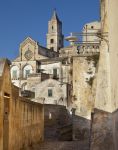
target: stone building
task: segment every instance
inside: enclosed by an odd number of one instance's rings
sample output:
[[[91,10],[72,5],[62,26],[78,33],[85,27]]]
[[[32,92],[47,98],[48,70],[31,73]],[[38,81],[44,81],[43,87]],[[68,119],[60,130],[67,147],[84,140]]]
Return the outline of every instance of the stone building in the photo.
[[[21,89],[21,95],[28,97],[30,97],[32,94],[29,93],[33,92],[35,93],[35,95],[39,94],[39,91],[43,89],[42,88],[41,86],[38,92],[37,89],[37,85],[43,84],[45,81],[43,80],[46,80],[50,78],[55,79],[51,81],[56,84],[54,86],[59,88],[58,91],[61,89],[65,95],[68,95],[68,92],[69,88],[62,88],[62,87],[70,84],[71,78],[68,72],[69,72],[69,68],[70,66],[68,64],[69,60],[67,56],[65,57],[60,58],[59,56],[60,50],[63,46],[63,37],[64,37],[62,33],[62,23],[59,19],[57,15],[56,11],[54,11],[51,19],[48,24],[47,44],[47,48],[43,47],[44,46],[39,45],[39,43],[35,41],[31,38],[29,37],[24,40],[20,45],[19,53],[19,57],[12,61],[11,69],[11,73],[12,83]],[[64,100],[64,105],[68,106],[67,105],[67,102],[69,100],[68,96],[65,96],[61,98],[64,99],[66,99],[66,101]],[[58,98],[55,100],[58,101],[61,97],[59,96],[61,95],[57,95]],[[58,85],[59,83],[62,84],[60,87]]]
[[[43,47],[38,44],[39,43],[35,41],[29,37],[28,37],[20,44],[19,57],[12,61],[11,70],[11,74],[12,82],[17,86],[24,90],[24,89],[27,90],[27,78],[29,74],[35,74],[40,72],[40,67],[38,61],[38,60],[48,58],[52,58],[58,56],[58,54],[57,53],[53,51]]]
[[[62,33],[62,23],[59,19],[55,10],[54,9],[53,15],[51,19],[48,23],[48,27],[47,42],[47,48],[56,51],[54,52],[59,52],[59,49],[63,47],[63,37],[64,37]]]
[[[59,54],[58,53],[60,48],[63,47],[63,41],[62,28],[62,24],[58,17],[56,13],[56,11],[54,11],[53,15],[50,21],[49,20],[49,24],[48,28],[49,28],[47,36],[47,48],[44,47],[40,45],[39,44],[38,42],[33,40],[32,38],[28,37],[20,44],[19,52],[19,56],[14,60],[12,61],[11,70],[11,74],[13,84],[21,88],[21,90],[27,90],[27,79],[29,74],[31,74],[37,76],[38,76],[38,73],[41,73],[41,69],[40,65],[39,60],[50,58],[58,57]]]
[[[101,29],[101,23],[97,21],[89,23],[88,23],[84,25],[83,30],[83,34],[84,34],[83,38],[83,42],[87,42],[92,43],[90,42],[94,43],[92,42],[96,43],[99,43],[100,41],[99,36],[98,38],[97,33],[99,33]]]
[[[62,105],[67,107],[68,106],[70,102],[69,95],[71,91],[69,90],[71,90],[70,85],[66,83],[64,84],[61,83],[61,82],[54,79],[48,79],[36,85],[35,96],[35,100],[40,103],[49,104]]]

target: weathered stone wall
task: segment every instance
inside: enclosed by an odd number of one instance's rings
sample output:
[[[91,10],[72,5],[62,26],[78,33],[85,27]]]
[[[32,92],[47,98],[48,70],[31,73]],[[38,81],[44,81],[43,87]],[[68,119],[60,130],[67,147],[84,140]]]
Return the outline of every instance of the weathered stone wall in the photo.
[[[10,120],[10,130],[9,141],[10,145],[9,150],[13,150],[24,148],[31,145],[39,142],[43,140],[43,106],[40,104],[34,102],[28,101],[30,100],[25,99],[22,97],[17,97],[19,96],[15,93],[18,93],[18,88],[16,91],[15,87],[12,87],[12,105],[10,109],[11,109]]]
[[[59,57],[68,57],[77,56],[78,55],[77,50],[77,46],[75,45],[69,45],[71,46],[64,47],[60,49]]]
[[[94,34],[96,33],[100,31],[101,27],[101,23],[97,21],[93,22],[91,22],[84,25],[83,30],[84,35],[86,33],[88,33],[88,35],[91,34],[89,33],[93,34],[92,36],[83,36],[83,42],[86,42],[91,43],[89,42],[94,43],[99,43],[99,38]]]
[[[8,97],[9,103],[11,102],[11,86],[10,81],[9,70],[10,72],[9,66],[9,62],[5,59],[0,59],[0,150],[2,150],[6,148],[6,149],[8,148],[9,138],[8,139],[9,135],[8,133],[9,129],[6,125],[7,131],[6,129],[7,134],[5,136],[4,131],[4,122],[5,118],[4,111],[5,113],[4,105],[4,101],[5,97]],[[7,112],[9,112],[9,109],[7,109]],[[7,117],[6,119],[8,120]]]
[[[94,78],[96,71],[96,65],[98,61],[98,55],[89,55],[88,53],[88,56],[83,54],[83,56],[73,57],[73,71],[72,75],[73,79],[73,96],[72,107],[75,108],[75,115],[80,116],[82,117],[90,120],[91,118],[91,113],[94,103],[92,96],[92,87]]]
[[[118,141],[117,143],[118,135],[118,127],[117,129],[118,121],[118,110],[114,111],[116,112],[111,113],[104,111],[100,111],[102,110],[95,109],[94,112],[92,119],[91,142],[91,148],[89,149],[94,150],[117,150],[118,148]]]
[[[117,10],[118,2],[117,0],[115,0],[113,1],[107,2],[109,3],[108,7],[108,11],[109,19],[108,17],[109,29],[109,44],[110,60],[110,71],[111,87],[111,101],[113,101],[113,111],[117,109],[118,107],[118,83],[115,81],[117,81],[118,73],[117,69],[118,63],[118,52],[117,54],[118,49],[117,45],[118,41],[117,34],[118,36],[118,15],[115,14],[118,14],[118,8]]]
[[[100,55],[98,71],[97,78],[97,84],[95,102],[95,108],[92,121],[92,129],[91,146],[91,150],[117,150],[118,148],[118,143],[117,145],[118,137],[118,128],[117,130],[118,122],[118,109],[117,111],[118,105],[118,84],[117,80],[118,74],[117,68],[118,64],[118,58],[117,49],[118,37],[117,39],[118,31],[118,15],[116,15],[118,12],[117,5],[118,7],[118,1],[116,0],[111,1],[109,0],[101,0],[101,15],[102,33],[100,36],[101,40]]]
[[[72,118],[73,122],[73,135],[72,133],[73,137],[73,140],[76,141],[82,141],[85,145],[89,147],[90,137],[91,122],[91,120],[81,117],[82,116],[73,115],[73,120]]]
[[[1,92],[0,99],[0,150],[20,150],[35,143],[37,143],[43,140],[43,129],[44,125],[43,110],[43,106],[34,102],[31,102],[30,100],[19,97],[19,89],[12,85],[11,82],[10,73],[10,69],[8,61],[4,59],[3,59],[1,60],[0,61],[0,68],[3,68],[1,73],[0,80],[0,94]]]
[[[117,79],[118,73],[117,69],[116,69],[118,65],[117,52],[117,45],[118,41],[117,37],[118,33],[118,27],[117,29],[118,23],[117,9],[118,2],[117,0],[111,1],[105,0],[101,0],[101,17],[102,31],[102,35],[100,35],[100,37],[102,40],[100,50],[100,56],[98,72],[97,78],[97,82],[96,99],[95,108],[110,112],[116,111],[114,110],[118,108],[117,96],[118,98],[118,85],[116,81]]]
[[[89,146],[90,141],[91,123],[91,112],[93,111],[94,105],[94,101],[92,93],[93,89],[94,81],[96,73],[97,66],[99,55],[100,54],[82,54],[84,55],[80,55],[77,57],[73,57],[73,74],[72,72],[73,80],[73,97],[72,101],[73,115],[73,140],[75,140],[82,141],[88,148]]]
[[[49,78],[49,74],[43,73],[34,73],[36,74],[32,74],[28,76],[27,81],[27,90],[29,90],[35,92],[35,86],[41,82]]]
[[[69,96],[68,98],[67,92],[68,88],[66,87],[70,86],[66,84],[60,85],[61,83],[58,81],[50,78],[50,79],[44,81],[40,83],[35,86],[36,90],[35,88],[35,100],[40,103],[44,103],[43,102],[46,104],[54,104],[67,106],[68,100],[69,102]],[[48,91],[48,90],[52,90],[52,94],[50,97]]]

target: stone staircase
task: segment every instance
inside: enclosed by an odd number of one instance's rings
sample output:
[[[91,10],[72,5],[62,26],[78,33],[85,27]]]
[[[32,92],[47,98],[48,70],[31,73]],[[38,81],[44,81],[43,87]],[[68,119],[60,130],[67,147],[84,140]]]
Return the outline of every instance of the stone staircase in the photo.
[[[57,106],[57,104],[54,108],[54,105],[45,105],[45,113],[44,130],[44,142],[40,143],[36,145],[32,145],[32,147],[24,150],[89,150],[89,145],[87,141],[81,142],[83,141],[72,141],[72,118],[68,112],[65,107],[61,106]],[[49,112],[51,112],[52,116],[51,120],[49,117]]]
[[[85,146],[82,142],[74,141],[45,141],[45,142],[38,144],[40,145],[35,145],[32,147],[26,150],[89,150],[88,147]]]

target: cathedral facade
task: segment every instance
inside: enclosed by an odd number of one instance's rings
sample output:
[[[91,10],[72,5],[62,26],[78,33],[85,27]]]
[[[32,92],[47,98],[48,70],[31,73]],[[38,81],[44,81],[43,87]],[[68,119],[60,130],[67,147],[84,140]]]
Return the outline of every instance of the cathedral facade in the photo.
[[[20,94],[24,93],[25,92],[25,96],[29,96],[26,93],[30,92],[34,92],[37,97],[37,94],[39,91],[36,90],[37,84],[40,88],[40,92],[42,90],[42,86],[39,85],[44,83],[48,88],[47,87],[46,95],[45,96],[40,93],[40,97],[38,94],[38,100],[35,96],[33,100],[35,100],[41,103],[42,103],[42,97],[44,100],[46,96],[47,98],[48,96],[49,102],[47,100],[47,103],[54,103],[54,104],[61,100],[64,101],[62,105],[67,105],[68,97],[68,92],[65,91],[71,87],[69,86],[70,78],[68,75],[68,66],[66,66],[67,58],[65,57],[59,57],[60,49],[63,48],[63,39],[64,37],[62,33],[62,23],[59,19],[57,15],[56,11],[54,11],[50,21],[48,23],[47,43],[47,47],[42,47],[44,46],[39,45],[39,43],[31,38],[32,37],[27,37],[20,45],[19,51],[19,55],[16,59],[12,61],[11,69],[11,73],[12,83],[16,86],[20,88]],[[52,82],[53,80],[53,87],[48,87],[47,83],[50,78]],[[60,91],[59,93],[57,92],[57,96],[54,100],[55,91]],[[46,80],[47,82],[43,82]],[[43,91],[45,90],[44,88]]]

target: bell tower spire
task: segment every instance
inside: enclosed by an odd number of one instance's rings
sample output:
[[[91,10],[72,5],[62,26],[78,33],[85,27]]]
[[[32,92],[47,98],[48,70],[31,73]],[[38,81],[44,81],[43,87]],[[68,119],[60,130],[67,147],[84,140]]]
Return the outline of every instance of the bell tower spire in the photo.
[[[59,19],[57,14],[56,9],[54,9],[53,14],[50,21],[48,22],[48,26],[47,41],[47,48],[50,49],[55,50],[53,51],[59,52],[59,49],[63,47],[63,40],[62,27],[62,23]]]

